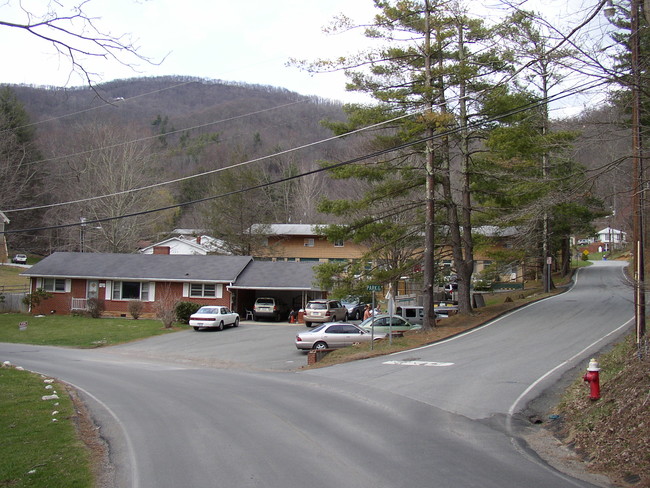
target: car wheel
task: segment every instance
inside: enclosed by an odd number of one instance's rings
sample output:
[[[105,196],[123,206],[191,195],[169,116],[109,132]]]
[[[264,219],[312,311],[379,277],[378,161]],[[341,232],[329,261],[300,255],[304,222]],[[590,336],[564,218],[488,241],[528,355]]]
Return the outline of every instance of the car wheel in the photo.
[[[200,329],[200,327],[195,326],[192,328],[196,331],[199,331]]]
[[[346,312],[343,317],[343,321],[346,322],[348,321],[348,313]]]
[[[307,327],[311,327],[312,325],[312,323],[310,322],[305,321],[306,328]]]
[[[318,350],[328,349],[328,345],[325,342],[321,341],[317,341],[313,346],[313,349]]]
[[[239,325],[239,318],[236,318],[235,323],[234,321],[233,327],[238,327]]]
[[[218,332],[219,331],[223,331],[224,327],[224,323],[222,320],[217,327]]]

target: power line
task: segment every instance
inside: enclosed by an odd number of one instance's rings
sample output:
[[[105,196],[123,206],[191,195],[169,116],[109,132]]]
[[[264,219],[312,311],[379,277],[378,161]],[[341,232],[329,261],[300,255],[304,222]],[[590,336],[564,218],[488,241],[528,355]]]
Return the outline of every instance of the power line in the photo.
[[[205,202],[267,187],[355,163],[374,158],[419,144],[451,135],[460,131],[460,126],[434,135],[409,142],[320,168],[269,182],[221,194],[153,209],[136,212],[119,216],[87,220],[83,224],[94,224],[155,213]],[[491,122],[519,113],[524,112],[596,87],[608,83],[605,81],[585,83],[578,89],[567,91],[540,101],[528,103],[503,114],[498,114],[470,124],[468,128],[476,128]],[[13,230],[6,230],[0,234],[13,234],[65,228],[80,226],[80,222],[73,223]],[[229,169],[256,161],[240,163],[220,170]],[[390,120],[392,121],[423,112],[412,113]],[[369,129],[366,127],[353,132]],[[337,136],[332,139],[343,136]]]

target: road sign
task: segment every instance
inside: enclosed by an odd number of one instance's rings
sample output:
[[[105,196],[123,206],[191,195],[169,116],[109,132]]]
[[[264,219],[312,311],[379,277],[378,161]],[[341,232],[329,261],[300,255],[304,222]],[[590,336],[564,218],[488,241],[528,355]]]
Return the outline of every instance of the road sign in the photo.
[[[367,285],[367,291],[371,291],[375,292],[383,290],[381,285]]]

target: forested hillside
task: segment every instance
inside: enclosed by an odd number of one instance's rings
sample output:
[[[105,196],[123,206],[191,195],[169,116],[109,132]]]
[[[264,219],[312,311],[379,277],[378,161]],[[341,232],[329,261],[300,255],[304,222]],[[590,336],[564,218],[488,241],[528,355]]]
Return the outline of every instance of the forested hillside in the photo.
[[[8,213],[12,229],[48,227],[111,217],[188,202],[260,185],[319,168],[320,161],[340,161],[359,154],[352,139],[321,142],[332,137],[332,132],[321,125],[322,120],[340,121],[345,117],[340,103],[296,94],[280,88],[246,85],[183,77],[163,77],[120,80],[89,88],[10,87],[27,114],[40,157],[29,171],[35,187],[28,197],[11,205],[12,209],[45,205],[37,210]],[[328,217],[316,214],[316,203],[320,195],[341,197],[355,192],[354,183],[333,183],[323,172],[230,197],[104,223],[92,225],[95,238],[85,243],[90,250],[131,252],[139,239],[157,239],[175,227],[222,228],[225,233],[239,231],[252,222],[321,222]],[[54,249],[77,250],[79,246],[79,227],[62,228],[8,235],[10,246],[31,251],[47,252]],[[189,179],[182,178],[227,167],[240,164],[236,169]],[[98,196],[118,193],[158,184],[145,191],[126,193],[106,199],[91,199]],[[56,206],[50,205],[79,200],[76,204]],[[181,180],[171,184],[163,184],[171,180]]]

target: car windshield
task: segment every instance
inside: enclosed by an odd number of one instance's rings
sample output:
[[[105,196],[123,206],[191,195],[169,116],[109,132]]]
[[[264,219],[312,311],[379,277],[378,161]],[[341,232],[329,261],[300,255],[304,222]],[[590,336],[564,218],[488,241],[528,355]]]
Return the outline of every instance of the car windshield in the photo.
[[[218,313],[218,309],[213,307],[202,307],[195,313],[206,314],[216,314]]]
[[[268,298],[264,299],[257,299],[257,304],[267,305],[271,305],[274,304],[274,299]]]
[[[315,303],[311,302],[313,303],[308,303],[307,308],[309,309],[322,310],[327,309],[327,305],[324,303]]]

